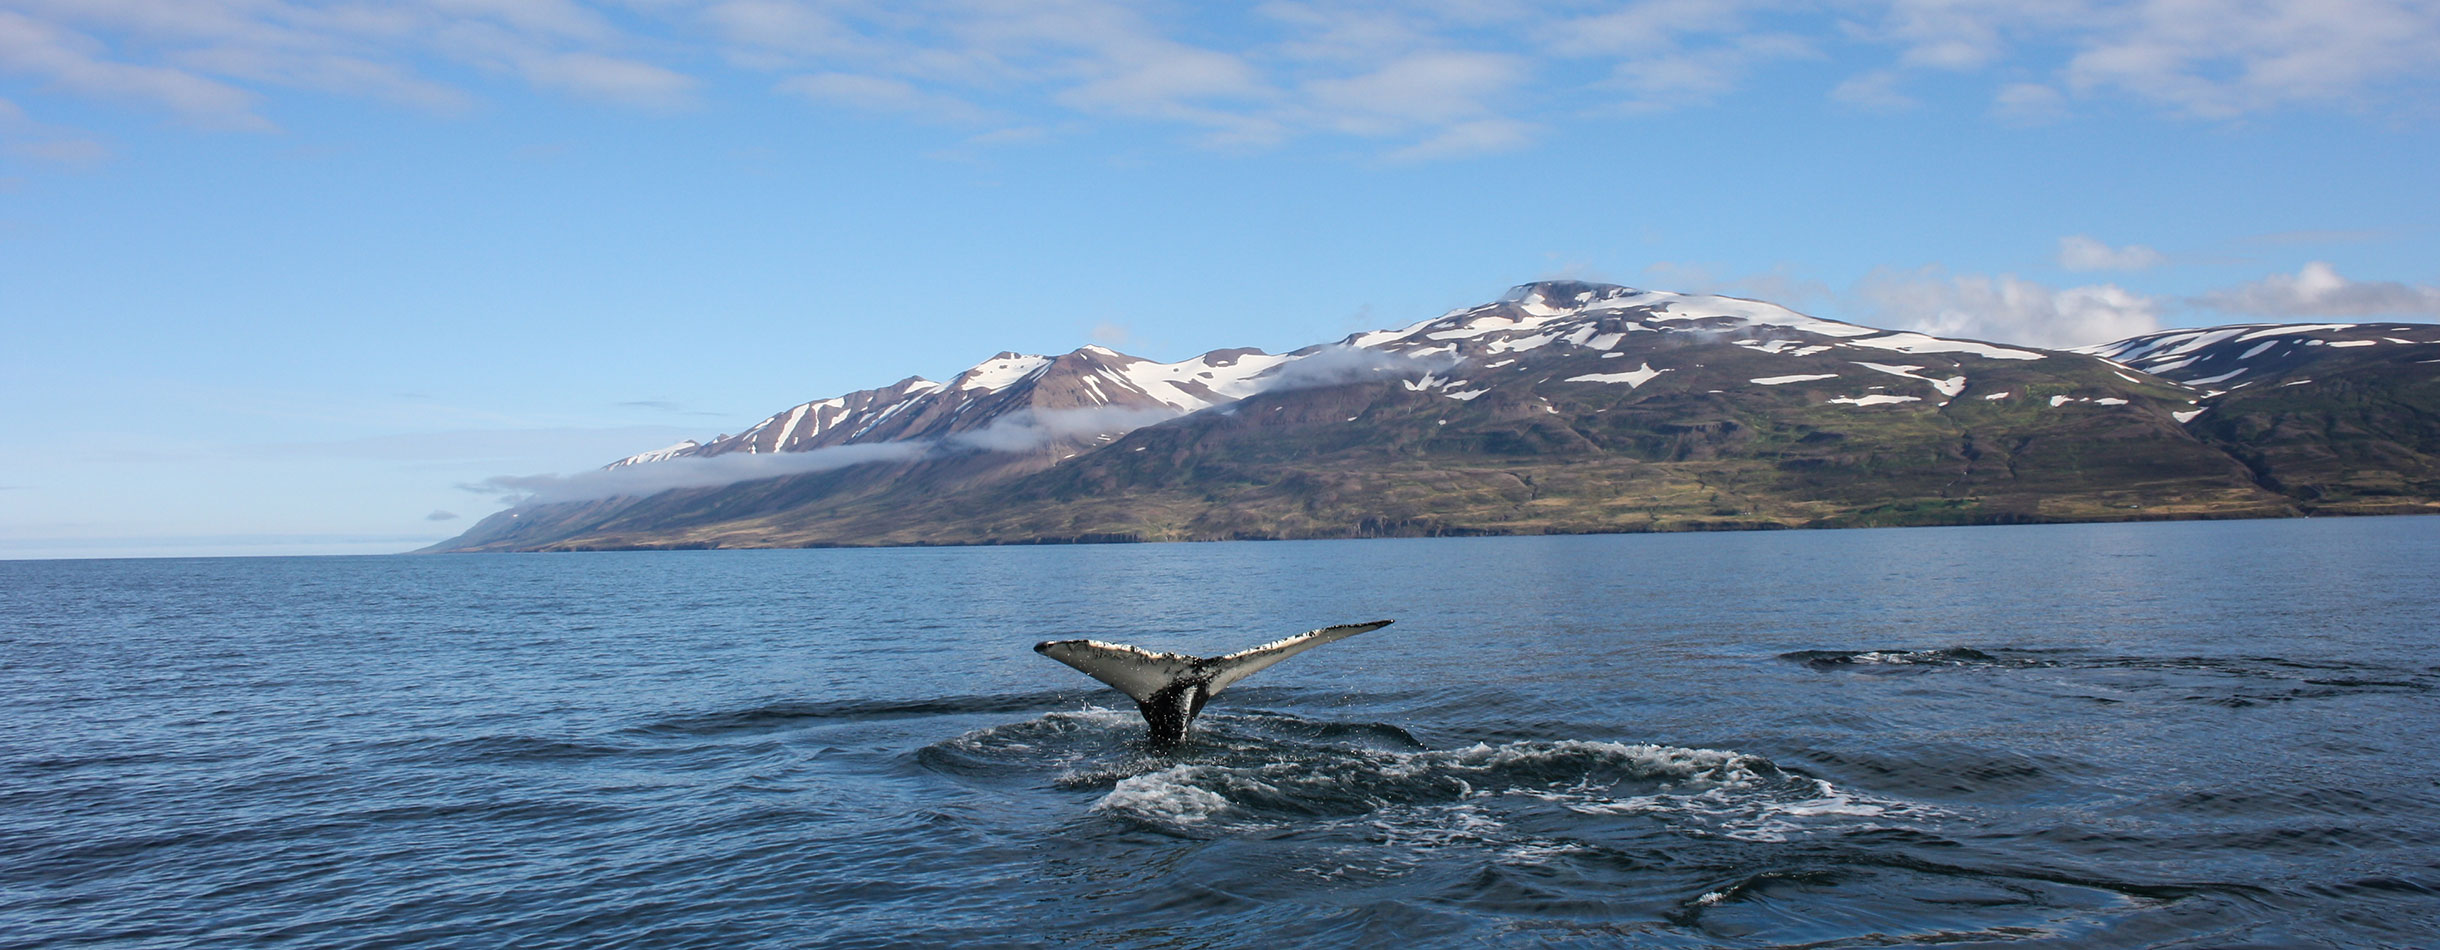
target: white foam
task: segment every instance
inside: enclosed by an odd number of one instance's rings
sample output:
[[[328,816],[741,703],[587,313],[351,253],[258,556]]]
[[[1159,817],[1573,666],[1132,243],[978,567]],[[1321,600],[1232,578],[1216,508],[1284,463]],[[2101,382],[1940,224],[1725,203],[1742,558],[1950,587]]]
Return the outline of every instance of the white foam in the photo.
[[[1116,812],[1161,823],[1202,823],[1231,809],[1228,798],[1195,783],[1207,777],[1201,766],[1182,765],[1123,779],[1090,808],[1097,812]]]

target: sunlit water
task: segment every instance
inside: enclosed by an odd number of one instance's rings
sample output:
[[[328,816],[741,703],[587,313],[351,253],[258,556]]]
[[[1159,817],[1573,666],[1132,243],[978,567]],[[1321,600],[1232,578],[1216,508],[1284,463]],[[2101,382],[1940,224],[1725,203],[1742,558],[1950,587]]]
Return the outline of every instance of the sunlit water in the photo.
[[[962,549],[0,563],[0,946],[164,947],[1469,946],[2432,946],[2440,929],[2439,517],[2382,519],[1600,537]],[[1214,702],[1189,749],[1169,758],[1139,752],[1140,722],[1126,698],[1028,649],[1037,640],[1081,635],[1214,654],[1322,624],[1378,618],[1400,623],[1266,670]]]

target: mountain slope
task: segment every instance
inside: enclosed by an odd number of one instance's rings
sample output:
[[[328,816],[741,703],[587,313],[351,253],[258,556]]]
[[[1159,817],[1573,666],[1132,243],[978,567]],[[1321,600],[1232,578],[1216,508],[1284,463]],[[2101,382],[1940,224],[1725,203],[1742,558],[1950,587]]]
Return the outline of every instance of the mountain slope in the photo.
[[[2263,485],[2318,508],[2360,512],[2425,510],[2440,491],[2440,368],[2440,325],[2370,322],[2366,324],[2245,325],[2159,332],[2087,350],[2202,390],[2203,411],[2188,416],[2188,427],[2201,439],[2244,463]]]
[[[1762,302],[1570,282],[1526,284],[1496,302],[1281,355],[1233,349],[1162,365],[1094,346],[1055,358],[1002,354],[943,384],[921,380],[792,407],[739,434],[624,459],[611,467],[640,473],[744,462],[779,464],[772,475],[597,498],[547,497],[489,518],[440,550],[962,543],[1520,533],[2258,516],[2352,510],[2427,510],[2440,492],[2433,371],[2407,355],[2440,327],[2391,325],[2173,331],[2073,353],[1946,339],[1813,318]],[[2364,336],[2401,340],[2376,357]],[[2231,361],[2246,364],[2238,375],[2205,381]]]

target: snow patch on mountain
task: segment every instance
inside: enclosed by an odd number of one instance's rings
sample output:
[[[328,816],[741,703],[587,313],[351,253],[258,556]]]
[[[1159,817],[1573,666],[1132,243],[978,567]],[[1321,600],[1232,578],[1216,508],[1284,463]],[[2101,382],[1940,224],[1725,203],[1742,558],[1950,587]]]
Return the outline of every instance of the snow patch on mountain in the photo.
[[[1616,373],[1587,374],[1566,378],[1567,382],[1624,383],[1631,388],[1637,388],[1664,373],[1673,371],[1667,368],[1655,370],[1645,363],[1636,370]]]
[[[629,456],[604,466],[606,470],[663,461],[689,454],[701,447],[700,442],[690,439],[658,449]]]

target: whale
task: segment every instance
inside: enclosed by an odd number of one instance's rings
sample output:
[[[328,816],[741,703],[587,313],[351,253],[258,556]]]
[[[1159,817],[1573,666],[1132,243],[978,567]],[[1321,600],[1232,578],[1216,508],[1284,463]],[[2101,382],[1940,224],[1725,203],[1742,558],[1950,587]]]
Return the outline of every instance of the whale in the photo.
[[[1072,667],[1134,699],[1148,726],[1147,745],[1156,753],[1170,753],[1184,744],[1193,722],[1209,700],[1242,679],[1308,649],[1387,626],[1391,620],[1329,626],[1218,657],[1199,657],[1173,653],[1155,653],[1132,646],[1087,639],[1048,641],[1037,644],[1033,650]]]

